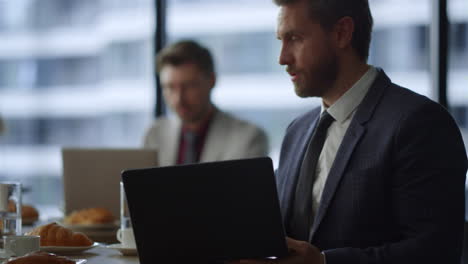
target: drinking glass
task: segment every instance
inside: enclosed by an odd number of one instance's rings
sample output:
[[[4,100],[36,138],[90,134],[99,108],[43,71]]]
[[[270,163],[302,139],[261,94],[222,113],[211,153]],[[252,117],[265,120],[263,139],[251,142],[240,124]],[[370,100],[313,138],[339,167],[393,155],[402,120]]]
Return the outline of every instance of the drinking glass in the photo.
[[[3,248],[3,237],[8,236],[14,236],[21,235],[22,231],[21,229],[22,225],[21,220],[21,183],[17,182],[0,182],[0,240],[1,248]]]

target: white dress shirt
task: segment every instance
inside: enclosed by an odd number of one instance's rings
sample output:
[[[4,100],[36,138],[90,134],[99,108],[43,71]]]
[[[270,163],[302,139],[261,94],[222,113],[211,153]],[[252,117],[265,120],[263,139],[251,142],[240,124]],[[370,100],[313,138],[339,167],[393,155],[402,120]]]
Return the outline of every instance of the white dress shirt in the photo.
[[[321,112],[326,110],[335,120],[328,129],[327,136],[316,167],[316,178],[313,187],[312,193],[313,197],[312,204],[312,208],[314,215],[317,212],[321,198],[324,186],[338,150],[345,134],[353,118],[357,108],[367,93],[370,87],[374,81],[378,73],[377,68],[370,66],[369,70],[344,94],[332,105],[327,110],[322,100],[322,107]]]

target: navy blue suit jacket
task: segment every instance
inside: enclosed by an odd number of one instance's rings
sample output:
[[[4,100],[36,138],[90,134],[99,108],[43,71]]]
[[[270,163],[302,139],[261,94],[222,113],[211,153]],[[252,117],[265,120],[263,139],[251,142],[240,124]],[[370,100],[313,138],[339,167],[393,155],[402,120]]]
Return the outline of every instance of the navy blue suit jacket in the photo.
[[[447,111],[438,104],[409,90],[393,84],[383,71],[379,69],[379,74],[358,108],[343,139],[327,179],[311,233],[310,242],[325,252],[327,264],[389,263],[460,264],[464,217],[464,191],[467,166],[467,156],[458,127]],[[320,112],[317,108],[295,119],[287,129],[281,150],[279,166],[276,174],[281,207],[287,234],[295,188],[304,154]]]

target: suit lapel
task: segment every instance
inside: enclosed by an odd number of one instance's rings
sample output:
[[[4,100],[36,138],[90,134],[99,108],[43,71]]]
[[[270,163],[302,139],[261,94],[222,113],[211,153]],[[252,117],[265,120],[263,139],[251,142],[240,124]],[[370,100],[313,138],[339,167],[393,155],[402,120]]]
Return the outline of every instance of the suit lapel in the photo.
[[[343,140],[345,144],[341,144],[336,156],[332,167],[329,173],[326,183],[324,187],[320,204],[319,208],[316,214],[309,241],[311,241],[313,236],[324,217],[326,212],[335,192],[343,174],[347,164],[352,154],[355,147],[365,132],[365,128],[359,124],[354,123],[353,127],[349,127]]]
[[[162,150],[160,156],[164,155],[167,156],[167,161],[160,165],[175,165],[177,162],[180,139],[179,139],[181,131],[181,121],[177,118],[175,118],[171,123],[169,123],[170,127],[167,131],[167,134],[165,138],[165,150]],[[163,151],[168,151],[166,152],[162,152]]]
[[[346,168],[349,160],[355,148],[360,140],[364,135],[366,130],[365,124],[371,117],[386,87],[392,83],[382,70],[379,69],[379,74],[363,100],[359,106],[355,115],[347,131],[339,148],[331,169],[328,176],[323,190],[319,208],[316,213],[311,232],[310,231],[309,241],[312,241],[313,237],[325,216],[327,211]]]
[[[284,178],[285,183],[281,184],[284,188],[280,189],[282,193],[278,196],[283,200],[280,202],[283,219],[283,223],[285,223],[285,227],[288,229],[291,210],[294,202],[294,198],[296,187],[297,182],[301,168],[303,159],[309,142],[312,135],[317,122],[320,115],[320,107],[318,109],[310,114],[312,118],[311,122],[306,124],[308,126],[305,133],[297,136],[298,140],[294,142],[290,148],[296,155],[291,155],[289,160],[287,160],[283,163],[285,166],[280,173],[282,175],[290,175]]]
[[[226,134],[225,129],[225,118],[224,113],[216,109],[212,120],[206,136],[204,145],[201,152],[200,157],[200,162],[205,162],[218,160],[224,155],[222,155],[224,151],[228,151],[220,147],[225,145],[224,138]]]

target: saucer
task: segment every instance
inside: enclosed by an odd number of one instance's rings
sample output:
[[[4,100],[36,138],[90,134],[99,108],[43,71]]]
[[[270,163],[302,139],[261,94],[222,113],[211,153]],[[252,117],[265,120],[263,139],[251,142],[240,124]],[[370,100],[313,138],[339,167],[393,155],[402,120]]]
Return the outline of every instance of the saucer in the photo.
[[[71,260],[75,261],[76,264],[83,264],[87,263],[87,260],[85,259],[73,259]],[[2,262],[5,261],[9,259],[11,257],[8,257],[0,256],[0,263],[4,263]]]
[[[112,244],[107,246],[107,248],[114,249],[119,251],[125,256],[136,256],[137,254],[137,249],[135,248],[126,248],[122,246],[123,245],[119,243],[117,244]]]
[[[70,246],[41,246],[39,250],[44,251],[51,253],[60,254],[78,254],[90,249],[98,246],[99,244],[96,242],[89,246],[74,246],[76,247]]]

